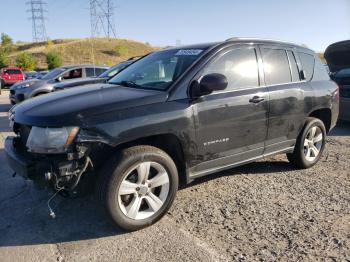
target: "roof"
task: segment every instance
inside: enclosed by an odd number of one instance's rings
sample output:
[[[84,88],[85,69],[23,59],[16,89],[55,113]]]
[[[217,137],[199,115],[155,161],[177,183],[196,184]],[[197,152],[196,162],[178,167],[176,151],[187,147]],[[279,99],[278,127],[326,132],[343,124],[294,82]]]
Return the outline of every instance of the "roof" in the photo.
[[[182,46],[165,48],[168,49],[185,49],[183,48],[190,49],[196,48],[201,49],[205,49],[219,45],[221,45],[227,43],[244,43],[265,44],[280,44],[286,46],[299,48],[313,52],[312,50],[304,46],[293,43],[280,40],[267,39],[261,38],[252,38],[246,37],[242,38],[238,37],[235,37],[224,40],[226,41],[207,43],[197,44]]]
[[[78,67],[88,67],[103,68],[110,68],[107,66],[102,66],[90,64],[76,64],[72,65],[65,65],[60,68],[63,68],[68,69]]]
[[[17,67],[4,67],[0,69],[4,70],[21,70],[21,68]]]

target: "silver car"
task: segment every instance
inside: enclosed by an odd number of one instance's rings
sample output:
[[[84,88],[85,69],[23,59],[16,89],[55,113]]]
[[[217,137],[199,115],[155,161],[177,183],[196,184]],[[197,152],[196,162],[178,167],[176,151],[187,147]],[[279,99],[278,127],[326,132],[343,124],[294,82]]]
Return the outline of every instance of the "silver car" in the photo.
[[[95,77],[101,74],[109,68],[107,67],[98,66],[90,65],[71,65],[54,69],[48,73],[41,79],[31,79],[19,82],[13,85],[10,89],[10,93],[9,97],[12,104],[19,103],[27,99],[52,92],[54,89],[54,85],[60,82],[70,79],[79,79],[89,77]]]

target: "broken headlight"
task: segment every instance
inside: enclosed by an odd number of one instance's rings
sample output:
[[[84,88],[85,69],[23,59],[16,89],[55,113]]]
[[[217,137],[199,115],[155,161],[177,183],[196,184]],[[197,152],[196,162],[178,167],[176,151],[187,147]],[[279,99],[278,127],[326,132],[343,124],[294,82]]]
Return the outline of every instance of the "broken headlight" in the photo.
[[[79,127],[48,128],[32,127],[26,144],[28,151],[36,153],[64,153],[71,144],[79,131]]]

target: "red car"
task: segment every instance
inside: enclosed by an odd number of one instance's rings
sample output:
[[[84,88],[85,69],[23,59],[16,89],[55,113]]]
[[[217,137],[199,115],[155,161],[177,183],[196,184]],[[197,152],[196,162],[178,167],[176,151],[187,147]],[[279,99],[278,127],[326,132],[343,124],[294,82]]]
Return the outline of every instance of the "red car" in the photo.
[[[21,69],[19,68],[3,68],[0,70],[0,74],[1,88],[11,85],[17,82],[17,81],[21,81],[25,79],[25,77]]]

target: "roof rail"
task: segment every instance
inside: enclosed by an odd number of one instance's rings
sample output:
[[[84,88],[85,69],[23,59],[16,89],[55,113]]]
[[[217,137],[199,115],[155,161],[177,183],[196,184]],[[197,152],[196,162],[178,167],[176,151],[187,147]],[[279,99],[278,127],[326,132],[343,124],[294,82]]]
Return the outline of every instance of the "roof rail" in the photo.
[[[275,42],[287,44],[296,45],[301,46],[298,44],[286,41],[280,40],[271,39],[265,38],[267,39],[263,38],[246,37],[233,37],[225,40],[226,42],[229,41],[237,41],[235,40],[247,41],[251,40],[252,41],[260,41]]]

